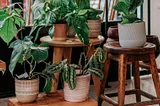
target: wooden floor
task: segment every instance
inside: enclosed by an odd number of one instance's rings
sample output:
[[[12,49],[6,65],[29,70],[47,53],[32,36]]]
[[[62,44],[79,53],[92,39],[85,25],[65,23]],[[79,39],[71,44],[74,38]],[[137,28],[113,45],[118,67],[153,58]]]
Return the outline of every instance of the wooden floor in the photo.
[[[155,95],[155,92],[153,83],[150,75],[146,75],[148,76],[142,76],[141,79],[141,89],[147,91],[145,92],[149,92],[151,94]],[[116,87],[117,89],[118,83],[116,82],[112,82],[108,84],[113,87],[111,88],[106,88],[105,91],[107,93],[113,92],[117,91]],[[131,96],[126,96],[125,99],[125,103],[131,103],[135,102],[135,96],[133,95],[129,95]],[[126,89],[129,90],[133,89],[135,87],[133,86],[134,84],[133,80],[128,80],[126,85]],[[95,99],[96,100],[98,99],[96,98],[93,86],[91,85],[90,89],[90,93],[89,95],[90,97]],[[0,106],[7,106],[7,104],[8,98],[2,98],[4,99],[0,99]],[[108,104],[109,103],[103,102],[103,106],[112,106]],[[148,100],[146,98],[142,97],[142,99],[143,101]],[[115,100],[118,98],[112,98]],[[158,105],[153,105],[156,106],[160,106]]]

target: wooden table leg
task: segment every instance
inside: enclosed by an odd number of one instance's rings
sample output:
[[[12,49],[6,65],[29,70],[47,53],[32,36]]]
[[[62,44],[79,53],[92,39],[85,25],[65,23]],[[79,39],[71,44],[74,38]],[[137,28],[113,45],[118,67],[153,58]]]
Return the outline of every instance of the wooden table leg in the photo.
[[[53,52],[53,61],[52,62],[53,64],[57,62],[62,61],[63,53],[63,48],[58,47],[54,47]],[[56,92],[58,87],[59,79],[59,73],[56,73],[54,74],[57,80],[57,82],[56,82],[53,80],[52,79],[53,84],[51,92]]]
[[[127,68],[126,70],[127,66],[126,68],[127,64],[127,56],[123,54],[121,54],[120,57],[119,63],[118,74],[118,78],[119,76],[118,81],[118,106],[124,106],[125,95],[125,91],[126,79],[126,74]]]
[[[100,94],[104,94],[106,82],[109,70],[110,63],[110,59],[108,57],[104,64],[104,70],[103,74],[104,72],[104,77],[102,81],[101,80],[100,92],[98,93],[97,91],[97,95],[99,95],[98,98],[98,106],[101,106],[103,100],[100,98]]]
[[[133,69],[134,75],[134,81],[135,89],[140,89],[140,76],[139,67],[139,63],[137,60],[136,62],[132,62]],[[136,96],[136,100],[137,102],[141,102],[141,96],[137,91]]]
[[[156,93],[157,94],[157,98],[159,98],[160,100],[160,80],[159,79],[157,66],[155,60],[155,56],[153,52],[151,55],[150,53],[150,71],[151,71],[154,84]]]
[[[71,63],[72,51],[72,47],[67,47],[65,48],[64,49],[64,58],[68,59],[68,63],[70,64]]]

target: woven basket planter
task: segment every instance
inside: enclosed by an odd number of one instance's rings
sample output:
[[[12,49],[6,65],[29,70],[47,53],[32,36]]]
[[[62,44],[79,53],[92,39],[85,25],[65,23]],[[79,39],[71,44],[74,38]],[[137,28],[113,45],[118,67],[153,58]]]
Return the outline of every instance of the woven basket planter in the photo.
[[[39,78],[35,78],[37,79],[27,80],[19,80],[15,79],[15,87],[16,97],[19,102],[26,103],[34,102],[37,98],[39,91]]]
[[[97,38],[98,36],[101,32],[101,20],[88,20],[89,33],[88,37],[91,38]]]

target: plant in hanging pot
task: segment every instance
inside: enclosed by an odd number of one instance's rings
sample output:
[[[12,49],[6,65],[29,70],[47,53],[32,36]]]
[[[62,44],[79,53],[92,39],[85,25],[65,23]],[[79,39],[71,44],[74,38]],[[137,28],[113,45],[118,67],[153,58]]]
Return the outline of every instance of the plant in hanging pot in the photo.
[[[35,17],[34,16],[35,24],[36,22],[38,26],[47,26],[53,24],[57,25],[62,22],[63,22],[69,25],[67,26],[72,26],[74,30],[77,33],[79,40],[85,44],[87,44],[89,43],[88,36],[88,26],[86,25],[87,21],[86,22],[85,16],[79,17],[77,11],[77,7],[74,1],[72,0],[49,0],[51,1],[46,0],[42,1],[38,0],[35,0],[35,1],[32,7],[33,12]],[[60,33],[65,32],[65,35],[67,35],[67,29],[66,26],[68,25],[65,25],[65,27],[62,26],[61,25],[59,30],[55,25],[55,27],[54,27],[50,30],[51,32],[54,31],[53,37],[55,41],[55,36],[60,35],[62,34],[57,34],[57,31],[58,29]],[[61,31],[64,29],[65,29],[65,31]],[[64,40],[66,39],[61,39]]]
[[[45,61],[48,57],[48,43],[45,42],[40,44],[37,44],[31,40],[33,37],[35,42],[38,36],[38,32],[35,37],[31,36],[27,36],[23,37],[22,34],[19,38],[17,35],[19,31],[25,28],[24,19],[20,16],[21,10],[13,7],[13,8],[9,13],[8,10],[10,8],[5,7],[1,9],[0,10],[0,36],[3,40],[4,42],[8,44],[10,43],[9,48],[13,49],[11,56],[9,67],[9,70],[14,78],[15,78],[15,90],[16,96],[19,102],[26,103],[32,102],[35,101],[38,95],[39,91],[39,77],[41,77],[45,79],[45,85],[43,89],[44,92],[49,93],[51,89],[52,85],[52,79],[56,80],[54,76],[54,73],[61,70],[62,69],[64,64],[66,64],[67,60],[54,64],[50,64],[45,62]],[[36,65],[40,63],[44,63],[45,64],[45,68],[44,70],[39,72],[35,72]],[[15,72],[15,68],[17,64],[20,64],[24,66],[24,70],[16,70]],[[12,40],[15,36],[16,40]]]
[[[89,61],[88,62],[84,53],[81,53],[78,65],[73,64],[65,65],[61,73],[62,80],[64,81],[64,86],[63,90],[64,92],[64,99],[70,102],[82,102],[86,100],[87,100],[89,91],[90,81],[90,74],[92,74],[96,76],[101,80],[103,79],[103,66],[106,59],[106,55],[104,51],[99,47],[100,48],[97,48],[95,52],[91,57]]]
[[[135,47],[141,47],[145,44],[146,40],[146,35],[145,24],[141,19],[137,18],[136,11],[139,6],[143,4],[144,1],[142,0],[119,0],[117,4],[114,6],[112,7],[120,13],[122,18],[122,22],[118,24],[119,40],[121,46],[126,48]]]
[[[87,23],[89,28],[89,33],[88,37],[90,38],[94,38],[99,37],[97,36],[101,34],[101,21],[100,17],[101,18],[99,15],[104,11],[97,9],[93,9],[95,8],[90,7],[90,0],[76,0],[76,4],[77,4],[79,9],[79,13],[78,14],[82,16],[85,15],[87,19]]]

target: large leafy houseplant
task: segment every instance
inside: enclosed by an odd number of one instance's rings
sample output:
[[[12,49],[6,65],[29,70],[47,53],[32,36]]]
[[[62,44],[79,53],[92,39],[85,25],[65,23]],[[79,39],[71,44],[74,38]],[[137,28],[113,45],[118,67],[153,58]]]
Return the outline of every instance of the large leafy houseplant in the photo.
[[[63,68],[61,68],[67,61],[65,60],[59,63],[63,63],[59,65],[61,67],[58,67],[54,64],[50,64],[45,62],[45,61],[48,57],[48,43],[45,42],[40,44],[36,44],[33,40],[32,41],[33,37],[35,42],[38,36],[38,34],[37,32],[35,36],[27,35],[23,37],[22,34],[20,37],[16,35],[23,29],[25,29],[25,23],[23,18],[21,15],[21,11],[23,10],[16,8],[12,7],[14,8],[9,12],[8,13],[8,9],[10,9],[10,7],[5,7],[1,9],[0,10],[0,36],[3,40],[4,42],[8,44],[10,43],[9,48],[13,48],[13,50],[11,56],[9,67],[9,71],[11,72],[12,76],[19,80],[23,79],[30,80],[38,77],[39,76],[43,77],[45,80],[45,85],[43,89],[44,92],[50,92],[52,85],[52,79],[56,80],[53,73],[61,70]],[[18,72],[22,73],[23,74],[19,75],[16,73],[15,72],[15,68],[18,62],[19,63],[25,66],[23,71],[19,70]],[[35,72],[36,65],[40,63],[44,63],[46,65],[44,70],[40,72]],[[29,66],[29,69],[26,67]],[[11,5],[14,6],[14,5],[15,4]],[[15,38],[15,39],[12,38],[16,37]],[[56,71],[55,69],[56,66]]]
[[[141,19],[137,18],[137,16],[136,12],[138,7],[142,5],[144,1],[142,0],[119,0],[117,4],[114,6],[112,7],[119,12],[122,18],[122,21],[119,25],[118,23],[119,41],[121,46],[127,48],[140,47],[144,45],[146,41],[146,36],[145,25],[145,21],[144,23]]]
[[[117,4],[114,6],[112,7],[119,12],[122,18],[122,22],[120,23],[124,24],[137,22],[142,19],[137,18],[137,14],[136,13],[137,7],[141,6],[143,4],[144,0],[119,0]]]
[[[78,38],[79,36],[80,41],[84,43],[84,44],[88,44],[89,43],[88,36],[88,28],[87,23],[86,16],[81,16],[78,14],[78,10],[79,11],[77,6],[73,0],[36,0],[33,5],[32,8],[35,18],[35,23],[37,23],[37,25],[43,25],[47,26],[53,24],[62,22],[66,22],[69,26],[72,26],[74,30],[77,34]],[[55,29],[51,30],[52,31]]]

